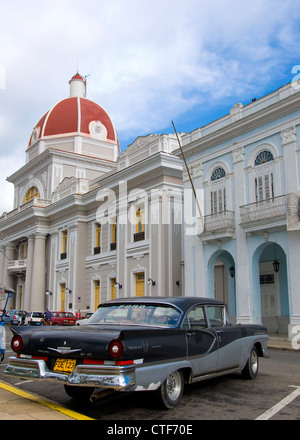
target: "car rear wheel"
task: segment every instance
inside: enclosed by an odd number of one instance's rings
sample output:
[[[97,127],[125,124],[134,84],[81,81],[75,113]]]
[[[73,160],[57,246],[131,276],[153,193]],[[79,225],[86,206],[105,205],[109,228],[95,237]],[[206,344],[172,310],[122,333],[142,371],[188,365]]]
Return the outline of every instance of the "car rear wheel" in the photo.
[[[172,409],[177,406],[182,397],[184,388],[184,380],[182,371],[178,370],[168,376],[156,392],[159,403],[162,408],[167,409]]]
[[[259,364],[258,359],[258,355],[256,347],[253,347],[250,353],[250,355],[244,368],[242,371],[242,376],[246,379],[254,380],[257,377]]]
[[[77,400],[88,400],[91,396],[94,390],[94,387],[86,387],[76,386],[64,385],[65,390],[69,397],[70,397]]]

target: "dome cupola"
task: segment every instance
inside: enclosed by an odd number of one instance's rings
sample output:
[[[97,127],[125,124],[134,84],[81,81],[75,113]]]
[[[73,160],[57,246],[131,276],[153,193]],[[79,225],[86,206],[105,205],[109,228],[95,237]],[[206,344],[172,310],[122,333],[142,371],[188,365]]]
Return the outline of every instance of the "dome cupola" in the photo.
[[[86,81],[78,72],[77,74],[73,76],[71,80],[69,81],[70,87],[70,97],[79,97],[84,98],[86,95]]]
[[[117,135],[111,119],[107,112],[98,104],[86,98],[86,79],[77,72],[69,81],[70,87],[70,96],[62,100],[52,107],[48,112],[43,115],[34,128],[31,134],[27,151],[27,162],[46,149],[51,147],[63,150],[67,147],[69,152],[73,152],[83,154],[99,157],[104,153],[103,159],[116,160],[119,153],[119,145]],[[113,155],[109,154],[106,148],[108,143],[110,146],[110,150],[113,150]],[[72,140],[74,145],[71,147]],[[75,136],[78,139],[74,141]],[[93,147],[90,146],[93,141]]]

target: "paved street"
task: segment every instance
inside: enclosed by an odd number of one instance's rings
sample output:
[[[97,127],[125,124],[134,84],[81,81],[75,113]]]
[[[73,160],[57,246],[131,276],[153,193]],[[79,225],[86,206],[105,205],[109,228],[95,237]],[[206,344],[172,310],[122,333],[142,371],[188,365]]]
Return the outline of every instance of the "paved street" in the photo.
[[[300,359],[300,351],[292,351],[271,350],[271,359],[260,359],[260,369],[258,378],[254,381],[245,381],[237,374],[187,386],[182,400],[178,407],[171,411],[162,411],[156,409],[155,401],[150,393],[118,394],[117,398],[104,401],[99,401],[93,404],[78,404],[71,400],[64,391],[63,385],[33,381],[21,381],[16,378],[10,378],[3,375],[8,356],[12,354],[7,343],[6,362],[0,365],[0,380],[15,386],[25,391],[34,393],[57,402],[67,408],[78,412],[92,418],[102,420],[171,420],[175,421],[202,420],[253,420],[259,418],[277,420],[287,420],[300,419],[300,381],[299,377]],[[9,331],[7,331],[7,340],[10,336]]]

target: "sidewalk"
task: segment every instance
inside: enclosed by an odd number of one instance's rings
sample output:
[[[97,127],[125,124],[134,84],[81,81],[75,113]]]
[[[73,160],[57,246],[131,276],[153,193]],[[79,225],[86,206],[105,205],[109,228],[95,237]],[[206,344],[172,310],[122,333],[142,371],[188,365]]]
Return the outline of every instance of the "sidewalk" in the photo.
[[[0,420],[94,420],[83,415],[71,410],[65,408],[56,403],[31,393],[25,392],[4,382],[0,381]]]
[[[268,347],[269,349],[273,349],[287,351],[292,351],[299,352],[300,354],[300,350],[296,350],[292,347],[292,343],[289,339],[288,341],[287,335],[279,335],[271,334],[270,336],[269,334]]]

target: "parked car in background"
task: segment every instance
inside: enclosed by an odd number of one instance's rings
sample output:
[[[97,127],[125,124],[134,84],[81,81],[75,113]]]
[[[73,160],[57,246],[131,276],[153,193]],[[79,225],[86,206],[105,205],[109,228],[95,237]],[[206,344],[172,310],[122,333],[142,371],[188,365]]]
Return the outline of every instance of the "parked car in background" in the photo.
[[[32,330],[27,327],[11,327],[14,336],[10,345],[17,355],[9,358],[9,363],[4,373],[11,376],[65,384],[66,393],[73,398],[81,399],[88,397],[95,400],[111,391],[148,391],[155,392],[161,406],[168,409],[174,408],[179,402],[185,389],[183,385],[239,371],[245,379],[256,379],[259,367],[258,356],[269,356],[267,348],[268,335],[265,327],[254,324],[231,324],[228,319],[224,303],[209,298],[191,297],[135,297],[112,300],[102,304],[88,321],[87,325],[56,329],[47,327]]]
[[[83,319],[77,320],[76,325],[84,325],[88,324],[89,317],[90,318],[93,314],[93,312],[87,312],[84,317]]]
[[[42,312],[29,312],[26,314],[25,321],[25,325],[27,325],[31,326],[35,325],[39,326],[44,324],[44,313]]]
[[[8,324],[15,325],[20,325],[24,324],[26,315],[26,311],[22,310],[10,309],[4,316],[4,322]]]
[[[68,325],[66,326],[72,325],[76,325],[76,319],[73,313],[72,312],[62,311],[54,311],[50,313],[52,314],[51,321],[51,325],[59,326]]]
[[[12,320],[14,315],[16,311],[17,310],[10,309],[12,310],[7,311],[4,316],[3,319],[4,323],[7,324],[12,324]]]

